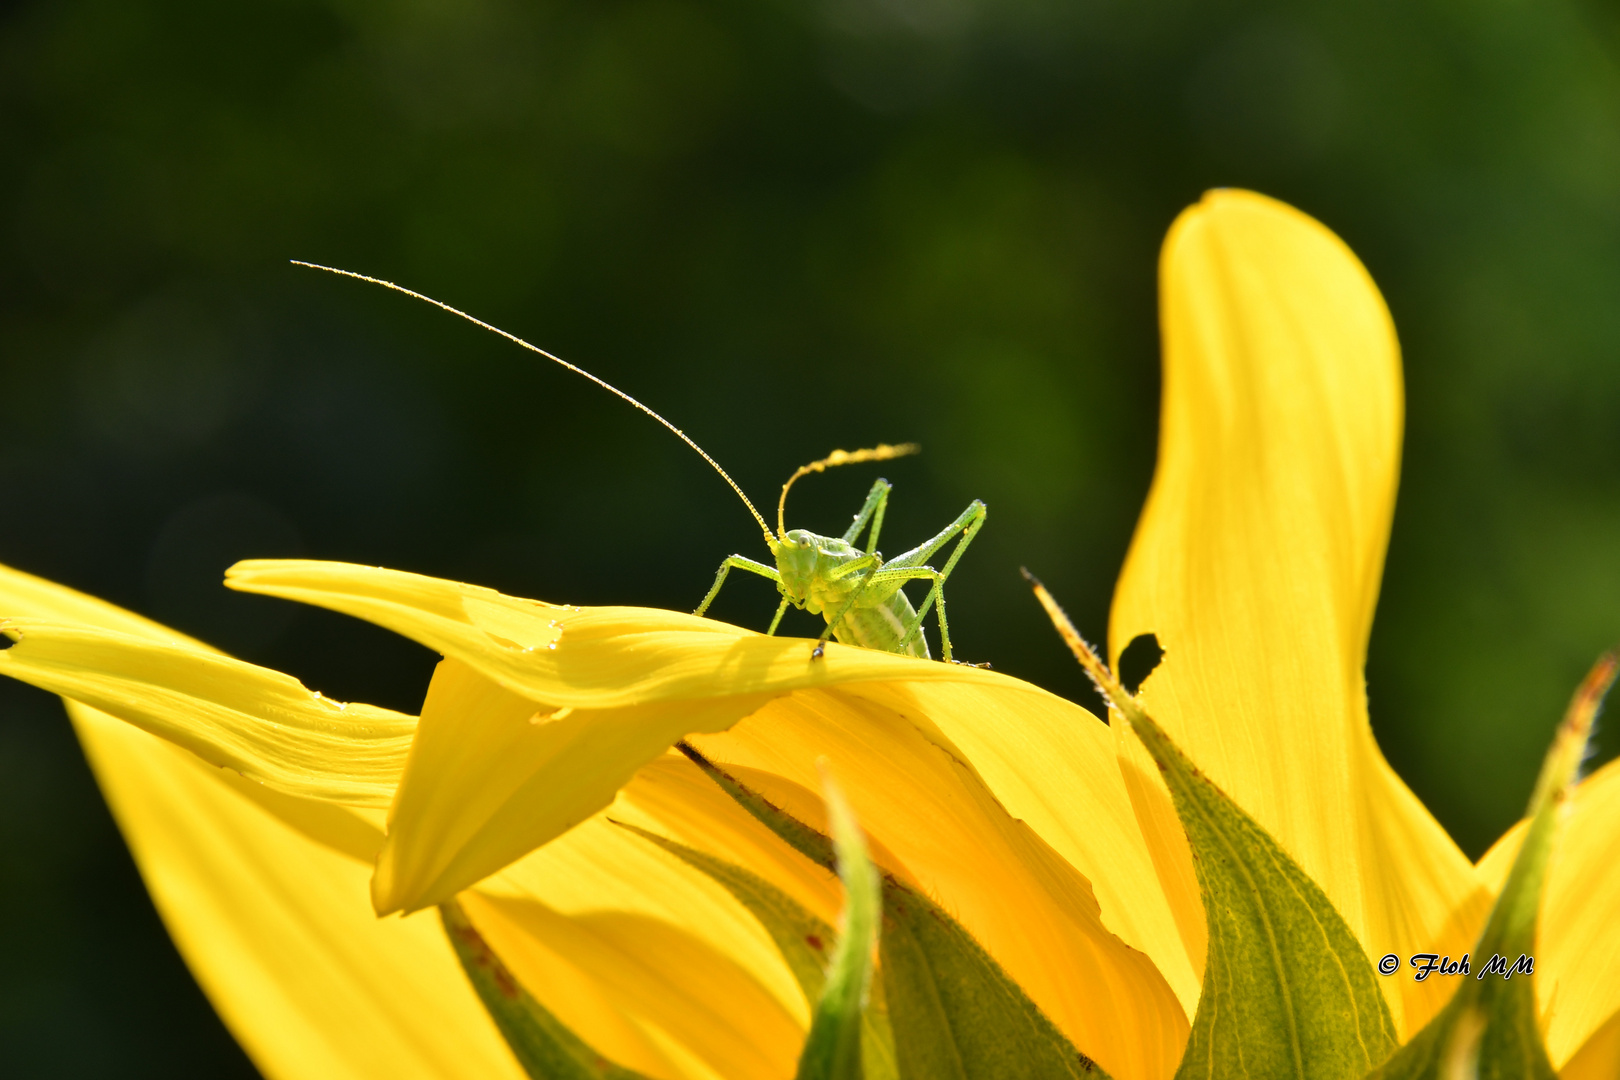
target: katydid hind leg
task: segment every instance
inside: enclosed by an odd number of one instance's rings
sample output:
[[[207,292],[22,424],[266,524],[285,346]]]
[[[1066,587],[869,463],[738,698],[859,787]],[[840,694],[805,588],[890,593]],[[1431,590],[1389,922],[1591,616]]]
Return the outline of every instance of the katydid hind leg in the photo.
[[[914,634],[918,633],[930,607],[937,605],[941,637],[942,660],[953,663],[952,649],[949,637],[943,588],[945,582],[987,518],[987,508],[982,501],[976,500],[947,529],[919,549],[924,551],[923,558],[944,545],[959,530],[961,535],[944,567],[939,571],[932,588],[920,607],[912,624],[903,635],[900,644],[903,649]]]
[[[776,569],[739,555],[733,555],[722,562],[713,585],[693,614],[702,616],[719,593],[730,571],[735,568],[747,571],[781,584],[781,577]]]
[[[866,550],[869,555],[876,551],[879,535],[885,514],[889,494],[892,487],[887,480],[881,478],[876,481],[851,526],[842,537],[845,542],[853,544],[866,524],[871,521],[871,530]]]
[[[972,522],[977,518],[981,523],[988,510],[982,500],[975,501],[955,520],[926,542],[887,561],[886,566],[913,566],[922,565],[931,556],[947,544],[958,534],[977,529]],[[954,565],[956,554],[948,565]]]

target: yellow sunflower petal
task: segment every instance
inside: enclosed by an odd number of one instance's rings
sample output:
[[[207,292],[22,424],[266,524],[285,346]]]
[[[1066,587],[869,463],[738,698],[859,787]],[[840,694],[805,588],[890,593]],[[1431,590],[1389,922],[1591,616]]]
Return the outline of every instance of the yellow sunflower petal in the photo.
[[[1521,819],[1498,839],[1476,864],[1476,876],[1493,897],[1503,888],[1529,824],[1529,819]]]
[[[790,1078],[808,1022],[808,1004],[767,933],[736,899],[709,878],[653,844],[599,816],[466,893],[460,899],[479,929],[538,1000],[609,1058],[661,1077]],[[587,999],[572,999],[563,991],[583,979],[591,990]]]
[[[874,861],[909,875],[958,918],[1069,1038],[1119,1080],[1169,1077],[1174,1071],[1188,1032],[1186,1013],[1147,955],[1129,947],[1104,925],[1091,883],[1028,826],[1009,815],[973,769],[966,754],[934,725],[916,699],[902,705],[899,694],[881,702],[840,690],[812,690],[776,699],[726,733],[692,740],[718,762],[762,770],[749,776],[773,802],[819,828],[825,814],[816,790],[819,758],[828,759],[872,842]]]
[[[1197,948],[1188,948],[1160,882],[1114,753],[1114,733],[1082,707],[1028,685],[1007,680],[1004,684],[916,683],[855,684],[840,691],[911,716],[924,716],[963,755],[1006,811],[1029,827],[1090,882],[1100,906],[1103,925],[1127,944],[1149,955],[1190,1016],[1197,1001],[1203,960],[1202,937]]]
[[[711,1080],[713,1073],[703,1068],[688,1070],[692,1057],[682,1046],[669,1044],[644,1028],[638,1016],[626,1008],[589,973],[553,950],[523,926],[506,917],[477,892],[467,892],[457,900],[466,916],[470,907],[479,914],[473,923],[481,938],[498,955],[506,969],[538,1001],[544,996],[542,1006],[597,1054],[652,1080]]]
[[[1620,1012],[1616,1012],[1600,1027],[1559,1070],[1560,1080],[1613,1080],[1620,1075]]]
[[[469,987],[435,919],[376,921],[366,902],[367,864],[333,849],[345,843],[341,832],[320,843],[307,830],[326,831],[312,819],[301,831],[241,793],[242,781],[151,735],[104,714],[69,703],[76,729],[160,913],[184,958],[226,1023],[264,1074],[272,1078],[469,1078],[521,1080],[522,1073]],[[315,802],[316,813],[338,808]]]
[[[1555,848],[1538,923],[1535,980],[1549,1057],[1557,1067],[1563,1065],[1620,1007],[1620,922],[1614,918],[1612,899],[1620,895],[1620,763],[1617,759],[1585,779],[1575,791]]]
[[[824,922],[836,925],[842,909],[842,892],[836,875],[804,857],[752,816],[695,765],[677,752],[671,751],[639,771],[610,811],[609,819],[649,830],[742,867],[778,888]]]
[[[800,687],[889,678],[964,682],[995,681],[994,673],[829,643],[824,658],[812,661],[809,641],[766,636],[710,619],[656,609],[614,607],[574,608],[509,597],[493,590],[397,571],[339,563],[292,560],[255,560],[237,564],[226,574],[229,587],[325,607],[376,623],[472,667],[512,692],[552,706],[601,709],[729,694],[775,693]]]
[[[0,633],[16,642],[0,652],[0,673],[95,707],[196,753],[200,758],[296,795],[383,807],[391,800],[416,726],[415,718],[373,706],[332,701],[279,672],[238,661],[185,642],[160,641],[86,626],[64,625],[16,617],[0,623]]]
[[[1368,731],[1362,670],[1396,489],[1402,416],[1399,355],[1393,327],[1375,285],[1347,247],[1320,224],[1283,204],[1246,192],[1220,191],[1185,212],[1170,232],[1161,264],[1164,382],[1159,461],[1155,480],[1119,584],[1110,623],[1111,658],[1140,634],[1155,633],[1166,657],[1143,687],[1144,702],[1188,755],[1281,842],[1325,891],[1371,954],[1425,950],[1476,885],[1469,862],[1384,763]],[[1389,997],[1399,1031],[1412,1028],[1393,980]],[[1161,849],[1161,862],[1182,857]]]
[[[768,700],[769,695],[735,695],[694,702],[675,701],[607,710],[546,708],[506,690],[459,660],[447,659],[435,671],[404,777],[389,813],[389,833],[373,884],[373,900],[379,915],[437,904],[558,836],[609,804],[640,766],[656,758],[686,732],[721,730]]]
[[[0,564],[0,621],[20,617],[32,617],[48,621],[88,625],[136,637],[191,646],[211,652],[216,651],[167,627],[134,614],[116,606],[50,581]]]
[[[1583,780],[1575,792],[1556,845],[1539,916],[1535,984],[1549,1055],[1555,1065],[1580,1057],[1586,1067],[1620,1053],[1620,990],[1608,975],[1620,965],[1620,934],[1602,904],[1592,903],[1592,898],[1614,896],[1620,887],[1620,761],[1616,759]],[[1477,863],[1478,876],[1492,897],[1502,888],[1525,834],[1529,820],[1521,820],[1500,837]]]

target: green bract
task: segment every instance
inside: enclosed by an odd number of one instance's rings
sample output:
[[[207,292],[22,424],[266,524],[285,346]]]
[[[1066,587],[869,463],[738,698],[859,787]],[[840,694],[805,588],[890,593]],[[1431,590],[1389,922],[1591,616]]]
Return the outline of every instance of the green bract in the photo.
[[[1194,854],[1210,932],[1203,990],[1178,1078],[1270,1077],[1306,1080],[1350,1080],[1380,1062],[1397,1044],[1392,1023],[1366,954],[1320,889],[1263,829],[1204,777],[1145,713],[1124,701],[1132,728],[1151,752],[1168,782]]]

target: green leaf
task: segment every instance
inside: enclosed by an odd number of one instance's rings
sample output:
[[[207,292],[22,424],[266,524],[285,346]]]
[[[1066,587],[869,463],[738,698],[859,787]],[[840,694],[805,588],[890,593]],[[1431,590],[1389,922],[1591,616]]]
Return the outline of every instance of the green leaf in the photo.
[[[1040,584],[1029,577],[1053,622],[1110,704],[1124,716],[1161,769],[1192,851],[1208,926],[1208,948],[1204,981],[1186,1052],[1175,1076],[1293,1080],[1353,1080],[1386,1059],[1396,1046],[1395,1032],[1368,956],[1324,893],[1259,824],[1205,777],[1113,677]]]
[[[647,1080],[643,1075],[613,1063],[590,1048],[526,991],[479,933],[458,903],[451,899],[438,907],[446,933],[478,996],[527,1074],[536,1080]]]
[[[1330,1080],[1358,1077],[1387,1057],[1396,1045],[1395,1032],[1368,956],[1323,892],[1263,828],[1204,777],[1146,714],[1139,709],[1130,717],[1134,730],[1161,767],[1193,852],[1209,930],[1205,978],[1187,1049],[1176,1078],[1244,1076]]]
[[[1066,1077],[1106,1077],[1099,1066],[1079,1052],[958,922],[925,896],[886,873],[882,875],[883,926],[880,942],[880,970],[883,998],[887,1004],[900,1080],[1049,1080]],[[834,866],[833,844],[827,837],[784,811],[684,742],[679,747],[745,809],[801,853],[826,868]]]
[[[962,1080],[1051,1080],[1068,1077],[1106,1078],[1101,1068],[1077,1050],[963,927],[923,895],[892,879],[885,879],[884,932],[881,949],[882,971],[901,1077],[912,1080],[953,1077]]]
[[[1597,711],[1617,672],[1613,654],[1602,657],[1576,693],[1544,762],[1527,813],[1531,820],[1507,879],[1469,961],[1470,969],[1445,1007],[1385,1064],[1369,1073],[1369,1080],[1447,1080],[1455,1076],[1481,1080],[1552,1080],[1555,1076],[1538,1026],[1532,980],[1537,914],[1557,830],[1559,808],[1577,777]],[[1521,956],[1530,962],[1531,972],[1519,967]]]

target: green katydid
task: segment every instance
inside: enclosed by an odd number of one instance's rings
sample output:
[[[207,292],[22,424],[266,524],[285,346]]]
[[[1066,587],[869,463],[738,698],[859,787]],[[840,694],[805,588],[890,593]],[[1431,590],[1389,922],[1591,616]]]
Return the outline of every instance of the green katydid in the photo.
[[[876,481],[849,529],[840,537],[823,536],[801,529],[785,530],[785,501],[792,484],[808,474],[843,465],[886,460],[918,452],[916,444],[886,445],[849,452],[839,450],[796,471],[784,485],[779,499],[777,528],[774,533],[743,490],[716,461],[681,430],[640,401],[585,370],[499,328],[433,298],[388,281],[324,265],[292,259],[293,263],[384,287],[438,307],[583,376],[656,420],[702,457],[737,494],[759,526],[776,563],[775,568],[737,554],[723,560],[713,585],[694,613],[703,615],[734,568],[773,580],[783,598],[766,633],[774,634],[789,604],[824,617],[827,624],[810,655],[821,658],[827,639],[927,659],[930,655],[921,628],[930,609],[936,609],[944,661],[953,662],[943,590],[944,583],[986,519],[987,507],[976,499],[957,519],[929,540],[887,562],[876,549],[892,485],[882,478]],[[901,588],[917,579],[933,583],[920,608],[914,607]],[[957,542],[941,571],[926,565],[926,561],[956,538]],[[864,529],[869,536],[864,550],[855,543]]]

